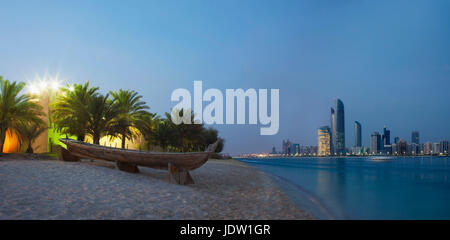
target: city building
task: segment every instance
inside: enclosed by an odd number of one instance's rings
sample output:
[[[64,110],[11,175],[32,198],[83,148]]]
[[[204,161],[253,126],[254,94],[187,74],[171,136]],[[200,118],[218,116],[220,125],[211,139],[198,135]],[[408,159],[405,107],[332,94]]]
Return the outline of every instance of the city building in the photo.
[[[397,144],[399,142],[400,138],[399,137],[395,137],[394,139],[394,143]]]
[[[409,146],[409,153],[412,155],[419,155],[421,152],[420,148],[420,144],[415,143],[411,143]]]
[[[318,156],[329,156],[331,153],[331,129],[327,126],[325,126],[318,129],[318,148],[317,152]]]
[[[397,143],[396,145],[396,143],[392,143],[391,146],[391,154],[393,154],[393,155],[398,153]]]
[[[384,153],[388,155],[391,155],[393,153],[392,149],[392,145],[384,145],[383,148]]]
[[[381,146],[381,136],[378,132],[374,132],[371,134],[370,143],[370,153],[373,154],[378,154],[380,152]]]
[[[336,134],[336,117],[334,108],[331,108],[331,126],[330,143],[330,150],[331,154],[334,154],[335,152],[334,146],[335,144],[335,140],[334,138]]]
[[[290,154],[295,155],[299,154],[300,152],[300,145],[296,143],[291,143]]]
[[[361,124],[357,121],[355,121],[355,127],[354,125],[355,135],[355,147],[362,147],[362,143],[361,130]]]
[[[277,154],[276,149],[274,145],[271,152],[271,154],[276,154],[276,152]]]
[[[411,143],[420,144],[419,137],[419,132],[417,131],[412,131],[411,138]]]
[[[405,140],[401,139],[400,139],[397,144],[397,154],[400,155],[406,155],[408,154],[408,150],[407,143]]]
[[[285,155],[290,155],[291,153],[290,154],[291,147],[291,143],[289,139],[287,140],[283,140],[282,145],[282,154]]]
[[[344,110],[344,106],[343,102],[339,99],[335,99],[335,116],[334,127],[332,137],[334,154],[339,155],[344,155],[345,153],[345,121]]]
[[[447,155],[449,152],[449,141],[443,140],[444,141],[440,141],[440,153],[443,154]]]
[[[383,145],[391,145],[390,140],[390,130],[387,129],[386,126],[384,126],[383,131],[383,137],[382,135],[383,141]]]
[[[318,147],[316,146],[300,146],[300,154],[303,155],[315,155],[317,152]]]
[[[433,144],[430,142],[426,142],[424,145],[424,154],[429,155],[431,155],[433,150]]]
[[[433,155],[439,154],[440,152],[440,143],[433,143],[432,152]]]

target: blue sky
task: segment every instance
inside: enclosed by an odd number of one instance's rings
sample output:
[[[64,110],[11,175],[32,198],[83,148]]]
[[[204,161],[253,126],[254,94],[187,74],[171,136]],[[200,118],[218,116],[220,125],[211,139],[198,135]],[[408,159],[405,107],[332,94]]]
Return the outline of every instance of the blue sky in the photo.
[[[335,98],[341,98],[345,105],[347,146],[353,145],[353,122],[358,120],[363,126],[363,144],[368,146],[370,133],[381,130],[386,123],[392,134],[410,141],[410,132],[416,128],[421,134],[421,141],[437,141],[450,138],[449,88],[450,84],[450,1],[227,1],[179,1],[18,1],[3,1],[0,19],[0,75],[10,80],[27,81],[36,75],[57,74],[69,83],[89,81],[105,91],[122,88],[137,90],[149,104],[152,111],[161,114],[176,104],[170,101],[170,95],[175,88],[193,89],[193,80],[202,80],[204,88],[280,88],[280,132],[273,136],[259,136],[259,126],[215,126],[226,140],[225,153],[268,152],[274,144],[279,150],[282,139],[288,138],[301,144],[317,145],[317,127],[329,124],[329,110]]]

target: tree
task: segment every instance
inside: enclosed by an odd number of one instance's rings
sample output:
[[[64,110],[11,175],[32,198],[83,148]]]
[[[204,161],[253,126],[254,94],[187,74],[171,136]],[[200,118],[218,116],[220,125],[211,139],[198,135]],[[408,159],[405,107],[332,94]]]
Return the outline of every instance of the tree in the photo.
[[[153,143],[160,145],[166,151],[169,147],[177,151],[187,152],[198,151],[204,151],[209,145],[219,140],[219,144],[216,149],[217,153],[222,151],[224,144],[224,140],[218,137],[218,131],[212,128],[205,129],[204,124],[183,124],[185,123],[177,124],[173,123],[171,114],[165,112],[165,119],[159,119],[159,124],[157,124],[154,130],[152,139]],[[181,116],[183,116],[184,109],[179,111],[173,111]],[[191,112],[191,122],[194,122],[194,114]]]
[[[113,120],[118,114],[118,110],[114,106],[114,101],[109,99],[109,94],[104,95],[98,94],[89,97],[87,107],[88,118],[86,128],[86,133],[92,136],[94,144],[100,144],[100,138],[106,135],[112,135],[115,133],[111,132],[112,130]]]
[[[119,91],[111,91],[110,93],[115,102],[115,107],[118,111],[118,114],[114,121],[114,123],[112,127],[112,131],[121,138],[122,144],[121,148],[125,148],[126,139],[131,139],[136,136],[139,132],[139,126],[140,118],[145,115],[148,114],[147,109],[149,109],[145,102],[141,100],[142,96],[138,95],[138,93],[132,90],[124,90],[120,89]]]
[[[150,145],[152,144],[156,144],[155,139],[155,134],[156,124],[159,124],[160,119],[159,118],[156,114],[148,113],[150,114],[143,114],[137,119],[136,123],[137,127],[144,138],[147,144],[147,149],[150,149]]]
[[[56,130],[63,134],[65,134],[77,136],[77,140],[84,141],[85,136],[87,131],[88,123],[90,116],[88,108],[90,99],[98,94],[98,87],[89,87],[89,80],[84,84],[74,84],[72,88],[68,86],[62,89],[55,102],[53,105],[52,114],[53,121],[56,127]]]
[[[207,128],[209,129],[204,129],[204,131],[202,133],[202,141],[203,149],[206,149],[209,145],[215,143],[218,139],[219,141],[219,143],[217,147],[216,148],[215,152],[219,153],[220,152],[223,150],[224,143],[224,139],[218,137],[218,132],[217,130],[212,128]]]
[[[175,138],[175,132],[173,128],[173,124],[167,119],[159,120],[155,121],[155,126],[153,134],[153,139],[156,144],[160,146],[163,150],[163,151],[167,151],[168,147],[171,143],[173,144]]]
[[[24,95],[20,93],[26,85],[23,83],[10,82],[9,80],[4,79],[0,75],[0,152],[3,152],[3,149],[6,137],[6,132],[8,129],[15,130],[19,124],[22,124],[32,122],[38,122],[43,121],[39,118],[43,115],[42,111],[42,107],[32,101],[28,95]]]
[[[204,128],[202,124],[186,124],[182,123],[178,125],[172,122],[172,117],[169,113],[165,113],[166,119],[171,123],[174,130],[174,134],[175,136],[172,141],[171,145],[179,149],[179,151],[185,152],[186,151],[198,151],[201,146],[200,141],[201,143],[202,136],[201,134]],[[173,113],[177,113],[180,117],[184,115],[185,109],[178,110],[174,110]],[[190,113],[191,123],[195,123],[194,122],[195,117],[193,112]]]
[[[19,136],[19,137],[21,144],[25,143],[28,145],[26,151],[26,153],[33,153],[32,143],[47,129],[44,125],[42,120],[42,122],[33,122],[21,123],[17,125],[15,129]]]

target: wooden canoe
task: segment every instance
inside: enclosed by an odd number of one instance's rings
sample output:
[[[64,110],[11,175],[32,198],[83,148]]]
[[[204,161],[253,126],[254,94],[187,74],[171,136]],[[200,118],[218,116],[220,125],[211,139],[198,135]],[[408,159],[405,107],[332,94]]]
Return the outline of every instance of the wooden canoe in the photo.
[[[80,158],[84,158],[109,161],[115,162],[119,170],[135,173],[139,172],[137,166],[141,166],[165,170],[169,170],[169,181],[181,184],[188,184],[193,183],[192,177],[190,176],[189,171],[198,168],[207,162],[209,158],[214,152],[219,142],[217,141],[209,146],[208,147],[205,152],[188,152],[184,153],[164,152],[155,152],[132,150],[108,147],[95,144],[91,144],[70,139],[58,139],[67,146],[67,150],[61,147],[61,159],[65,161],[79,161]]]

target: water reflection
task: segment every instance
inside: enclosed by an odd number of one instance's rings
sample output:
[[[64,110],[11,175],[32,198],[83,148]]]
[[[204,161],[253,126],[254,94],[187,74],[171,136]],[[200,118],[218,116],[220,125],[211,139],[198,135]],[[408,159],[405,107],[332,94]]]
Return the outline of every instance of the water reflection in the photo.
[[[337,218],[344,219],[450,219],[450,188],[449,177],[450,173],[449,158],[435,157],[400,157],[385,161],[379,161],[368,158],[292,158],[270,159],[254,159],[248,163],[275,175],[280,176],[294,184],[298,185],[312,194],[329,208]]]

